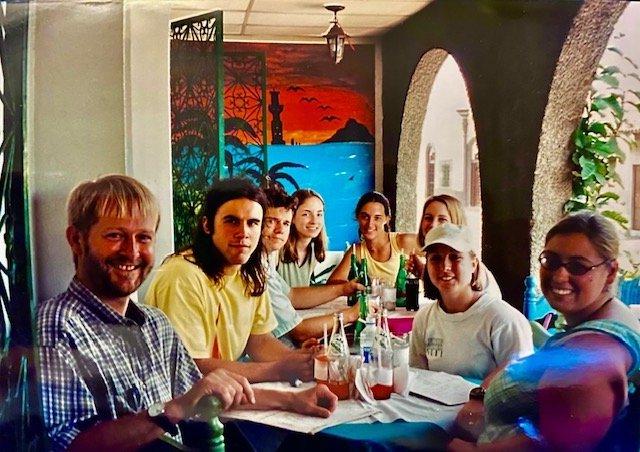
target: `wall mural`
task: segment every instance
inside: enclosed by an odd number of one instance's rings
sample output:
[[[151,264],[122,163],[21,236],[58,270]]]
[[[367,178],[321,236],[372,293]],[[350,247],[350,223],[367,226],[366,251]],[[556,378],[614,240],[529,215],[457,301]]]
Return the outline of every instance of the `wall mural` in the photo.
[[[339,65],[332,64],[325,45],[315,44],[232,43],[224,42],[225,56],[239,52],[263,53],[266,59],[267,149],[268,173],[290,192],[300,187],[311,188],[322,194],[326,202],[326,225],[330,240],[330,249],[343,250],[346,242],[358,240],[353,211],[358,198],[365,192],[374,189],[374,47],[365,45],[356,46]],[[225,122],[229,120],[230,103],[225,98]],[[246,174],[255,178],[263,173],[258,170],[257,166]],[[259,154],[255,144],[245,143],[253,155]],[[243,96],[236,93],[233,102],[243,104]]]
[[[331,250],[343,250],[346,242],[358,240],[353,210],[360,195],[374,186],[374,46],[357,46],[340,65],[331,64],[325,44],[224,43],[223,63],[218,62],[212,18],[201,16],[178,28],[174,23],[171,44],[171,103],[175,249],[188,245],[204,190],[218,177],[245,176],[259,184],[267,174],[291,193],[300,187],[313,188],[326,198],[326,221]],[[218,125],[217,72],[222,68],[224,130],[222,136]],[[187,36],[183,29],[193,30]]]

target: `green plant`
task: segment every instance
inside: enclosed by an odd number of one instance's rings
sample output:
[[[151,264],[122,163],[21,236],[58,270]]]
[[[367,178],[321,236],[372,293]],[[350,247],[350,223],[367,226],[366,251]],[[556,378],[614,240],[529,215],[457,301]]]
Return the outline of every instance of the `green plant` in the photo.
[[[640,256],[634,259],[632,255],[629,251],[625,250],[624,252],[630,268],[620,268],[620,277],[624,280],[629,280],[636,279],[640,278]]]
[[[572,173],[572,196],[564,205],[565,213],[585,209],[596,210],[620,224],[623,228],[627,228],[628,220],[621,212],[608,208],[611,201],[618,201],[620,197],[615,191],[615,184],[622,188],[622,182],[616,168],[618,163],[623,163],[626,156],[620,146],[625,146],[630,150],[638,147],[630,124],[625,115],[629,107],[640,111],[640,91],[621,88],[622,79],[633,78],[640,81],[640,77],[637,72],[638,66],[634,61],[627,57],[616,47],[608,47],[606,51],[617,55],[621,63],[632,68],[629,72],[621,70],[619,66],[598,66],[582,117],[572,136],[572,142],[575,147],[571,159],[575,167]],[[613,39],[617,39],[625,35],[620,34]]]

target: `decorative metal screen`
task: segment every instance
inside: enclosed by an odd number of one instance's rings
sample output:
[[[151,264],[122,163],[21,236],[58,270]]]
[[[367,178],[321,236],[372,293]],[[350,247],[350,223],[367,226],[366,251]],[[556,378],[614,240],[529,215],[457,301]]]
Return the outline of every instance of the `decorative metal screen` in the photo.
[[[211,13],[172,23],[171,28],[170,72],[171,108],[172,173],[174,228],[174,246],[179,249],[189,244],[192,231],[196,223],[196,216],[202,203],[205,189],[224,174],[224,147],[222,53],[222,11]]]
[[[225,158],[226,166],[229,175],[245,175],[253,177],[259,183],[263,175],[267,173],[268,164],[267,159],[266,66],[264,53],[254,52],[224,52],[224,107],[225,129]]]
[[[1,172],[0,181],[0,294],[0,450],[24,451],[42,448],[38,395],[34,368],[34,336],[32,328],[36,306],[32,288],[29,246],[28,213],[25,176],[23,127],[24,107],[24,73],[27,44],[28,2],[18,3],[1,1],[0,6],[0,94],[2,121],[0,155]]]

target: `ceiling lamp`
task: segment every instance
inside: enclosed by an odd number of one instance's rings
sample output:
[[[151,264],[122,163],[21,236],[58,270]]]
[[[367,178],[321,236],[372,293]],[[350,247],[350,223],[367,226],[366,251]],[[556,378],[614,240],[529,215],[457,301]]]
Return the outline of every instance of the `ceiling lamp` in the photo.
[[[338,23],[337,17],[337,13],[345,8],[343,5],[337,4],[325,4],[324,8],[334,13],[334,17],[329,28],[323,36],[327,41],[331,57],[335,64],[337,64],[342,60],[344,53],[344,48],[345,42],[349,37]]]

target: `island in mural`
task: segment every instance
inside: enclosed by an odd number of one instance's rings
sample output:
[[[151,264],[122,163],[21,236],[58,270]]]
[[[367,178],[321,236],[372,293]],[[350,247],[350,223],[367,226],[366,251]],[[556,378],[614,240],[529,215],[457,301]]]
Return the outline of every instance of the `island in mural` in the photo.
[[[330,241],[330,249],[343,250],[346,243],[358,240],[353,210],[360,195],[374,188],[374,47],[367,45],[356,46],[354,51],[348,48],[344,60],[337,65],[332,64],[325,44],[224,43],[225,55],[241,52],[256,52],[265,54],[267,97],[267,161],[272,172],[290,193],[298,186],[312,188],[322,194],[326,201],[326,226]],[[234,103],[243,102],[237,98]]]

